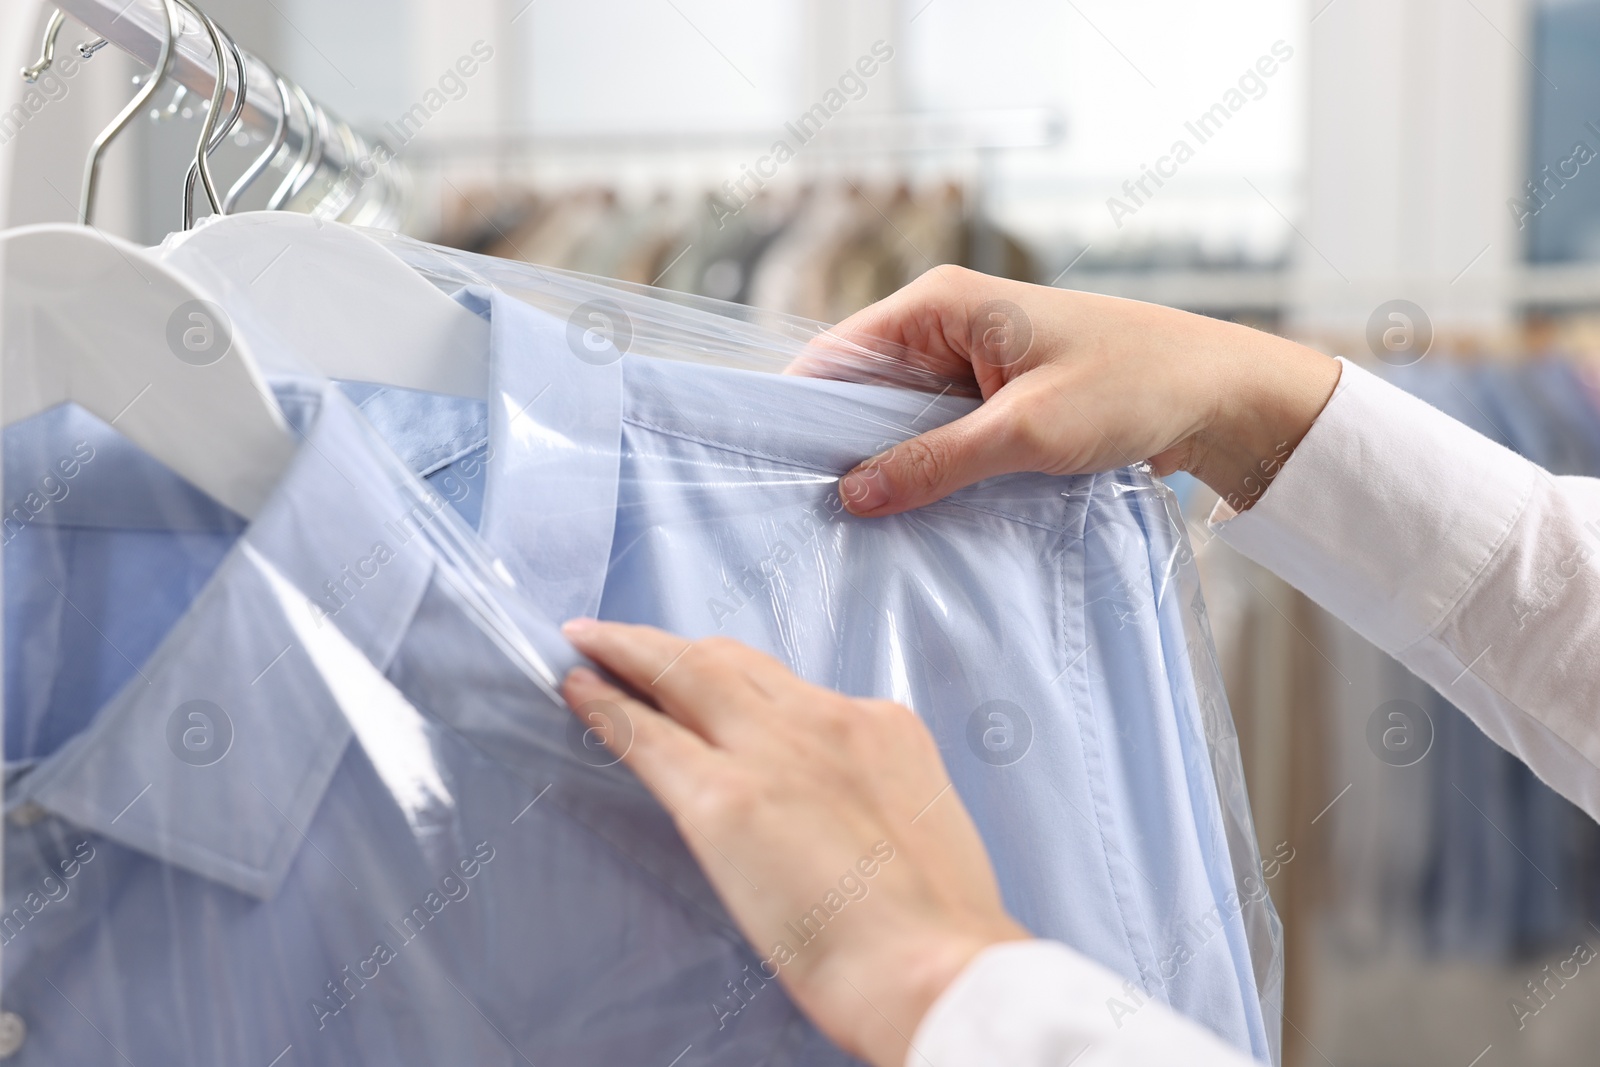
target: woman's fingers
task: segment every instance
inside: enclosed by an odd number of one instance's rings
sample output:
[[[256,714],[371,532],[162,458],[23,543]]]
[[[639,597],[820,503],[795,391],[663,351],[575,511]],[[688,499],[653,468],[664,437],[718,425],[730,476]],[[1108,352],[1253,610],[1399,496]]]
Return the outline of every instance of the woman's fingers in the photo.
[[[983,302],[982,289],[995,284],[996,280],[957,266],[945,265],[932,268],[901,290],[853,314],[833,328],[831,332],[842,338],[879,338],[903,346],[946,364],[951,372],[958,372],[962,363],[970,364],[974,355],[969,346],[973,310]]]
[[[615,687],[587,668],[577,668],[567,676],[562,691],[574,715],[585,728],[585,745],[592,740],[605,746],[637,775],[649,790],[673,808],[679,808],[695,783],[704,777],[706,766],[717,758],[714,750],[692,731]]]
[[[690,641],[651,627],[576,618],[563,627],[563,633],[579,649],[676,720],[712,742],[725,737],[728,729],[736,727],[754,701],[772,702],[780,689],[799,684],[781,664],[732,640],[719,637]]]
[[[938,380],[946,384],[955,395],[967,394],[983,386],[974,361],[983,361],[972,349],[974,310],[981,305],[980,290],[993,281],[959,267],[943,266],[934,268],[898,292],[846,318],[810,343],[807,351],[793,363],[787,373],[818,377],[881,380],[924,388]]]
[[[1007,405],[997,398],[956,420],[894,446],[859,465],[840,480],[839,496],[850,513],[866,517],[886,516],[925,506],[986,478],[1037,468],[1037,458],[1022,446],[1019,425]]]
[[[564,689],[581,723],[598,731],[672,813],[688,847],[763,961],[762,975],[780,980],[806,1012],[843,1047],[883,1066],[904,1063],[907,1038],[939,992],[986,945],[1027,935],[1005,912],[986,852],[941,763],[936,742],[913,713],[900,706],[828,692],[801,681],[775,660],[724,638],[690,642],[654,628],[584,621],[566,629],[575,645],[608,668],[643,701],[585,669],[572,672]],[[788,925],[821,907],[828,936],[798,941]],[[827,902],[849,897],[849,911]]]

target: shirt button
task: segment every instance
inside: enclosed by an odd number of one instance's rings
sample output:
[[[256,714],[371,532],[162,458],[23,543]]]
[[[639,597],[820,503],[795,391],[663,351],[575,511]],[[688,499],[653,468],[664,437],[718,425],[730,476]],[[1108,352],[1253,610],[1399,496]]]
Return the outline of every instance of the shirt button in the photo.
[[[0,1060],[7,1059],[14,1055],[22,1046],[26,1037],[26,1026],[20,1015],[7,1011],[0,1011]]]
[[[14,825],[21,827],[28,827],[37,822],[47,814],[46,809],[34,802],[28,801],[16,807],[10,814],[10,818]]]

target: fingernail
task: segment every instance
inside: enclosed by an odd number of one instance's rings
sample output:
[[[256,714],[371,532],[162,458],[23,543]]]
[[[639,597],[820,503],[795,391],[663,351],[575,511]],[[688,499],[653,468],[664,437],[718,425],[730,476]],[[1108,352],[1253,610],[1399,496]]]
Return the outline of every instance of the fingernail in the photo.
[[[869,514],[888,503],[890,495],[887,480],[879,469],[872,467],[864,467],[847,474],[840,482],[840,495],[847,509],[858,515]]]
[[[593,632],[598,624],[595,619],[584,617],[570,619],[561,628],[562,633],[567,637],[574,640],[581,638]]]
[[[580,666],[572,669],[568,674],[566,679],[568,684],[583,685],[591,685],[600,682],[599,675],[589,668],[584,666]]]

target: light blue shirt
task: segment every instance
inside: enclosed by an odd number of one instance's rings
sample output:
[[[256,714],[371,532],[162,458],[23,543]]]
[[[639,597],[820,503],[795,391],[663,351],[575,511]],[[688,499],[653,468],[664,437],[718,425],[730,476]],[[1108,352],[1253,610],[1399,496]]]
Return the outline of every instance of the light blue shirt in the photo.
[[[1253,910],[1234,870],[1255,865],[1220,802],[1191,647],[1193,603],[1175,593],[1182,539],[1145,474],[997,479],[914,515],[863,523],[837,511],[834,480],[863,455],[968,409],[965,401],[641,359],[575,360],[554,320],[498,297],[493,312],[495,391],[486,404],[353,389],[403,457],[476,522],[501,563],[425,494],[337,395],[286,387],[279,395],[306,442],[284,482],[253,524],[219,511],[90,417],[66,407],[6,431],[6,501],[25,500],[5,547],[8,747],[4,1004],[31,1027],[16,1063],[616,1064],[829,1064],[846,1062],[755,969],[773,946],[746,946],[662,811],[620,766],[600,767],[548,687],[577,660],[550,621],[584,613],[656,623],[688,634],[728,633],[777,654],[811,681],[906,702],[928,721],[995,860],[1007,904],[1035,932],[1073,945],[1261,1057],[1267,1045],[1244,923]]]
[[[221,512],[90,416],[62,407],[5,432],[6,499],[24,507],[5,545],[8,764],[5,825],[4,1005],[29,1027],[17,1065],[476,1065],[658,1063],[744,1065],[788,1063],[809,1042],[806,1062],[839,1063],[774,985],[751,999],[737,1027],[722,1025],[712,1006],[757,963],[660,808],[622,767],[596,767],[548,686],[579,660],[547,619],[513,591],[440,499],[424,492],[336,390],[279,392],[304,442],[284,480],[252,524]]]
[[[727,634],[777,656],[809,681],[854,694],[894,699],[914,708],[935,733],[958,793],[972,812],[995,864],[1008,908],[1035,933],[1075,947],[1262,1059],[1278,1019],[1265,1020],[1245,923],[1272,924],[1247,820],[1225,815],[1212,762],[1214,745],[1237,768],[1233,736],[1208,738],[1194,658],[1209,656],[1178,580],[1187,547],[1156,482],[1138,470],[1069,478],[1023,475],[994,479],[910,515],[860,521],[837,506],[837,478],[867,455],[970,410],[973,402],[879,387],[778,376],[639,356],[573,352],[565,323],[498,293],[463,297],[492,321],[492,394],[486,405],[388,390],[356,390],[381,433],[478,526],[534,600],[557,618],[583,614],[655,625],[690,636]]]

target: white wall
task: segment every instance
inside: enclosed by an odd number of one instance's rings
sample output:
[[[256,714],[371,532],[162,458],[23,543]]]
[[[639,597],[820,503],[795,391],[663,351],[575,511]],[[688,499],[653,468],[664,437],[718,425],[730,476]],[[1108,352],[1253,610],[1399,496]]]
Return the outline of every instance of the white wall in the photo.
[[[911,106],[931,109],[1039,105],[1056,106],[1066,114],[1067,141],[1055,152],[1018,155],[1001,161],[1001,203],[1016,227],[1037,237],[1087,242],[1100,254],[1115,247],[1195,239],[1220,255],[1234,249],[1267,259],[1284,250],[1288,230],[1278,212],[1295,215],[1303,154],[1302,105],[1307,66],[1304,6],[1300,0],[1233,0],[1225,4],[1172,0],[1073,0],[994,0],[981,4],[930,3],[908,28]],[[1217,102],[1279,40],[1295,52],[1265,83],[1265,90],[1231,117],[1224,132],[1202,145],[1183,125]],[[1157,192],[1136,205],[1121,187],[1138,178],[1180,139],[1189,140],[1196,156]],[[1113,196],[1137,209],[1114,220],[1107,203]]]
[[[1527,57],[1529,12],[1526,0],[1320,0],[1328,7],[1312,25],[1307,208],[1296,249],[1297,325],[1319,332],[1360,333],[1374,308],[1391,299],[1409,299],[1421,306],[1441,331],[1503,328],[1511,319],[1508,278],[1521,256],[1507,204],[1523,170],[1528,81],[1537,75]]]

